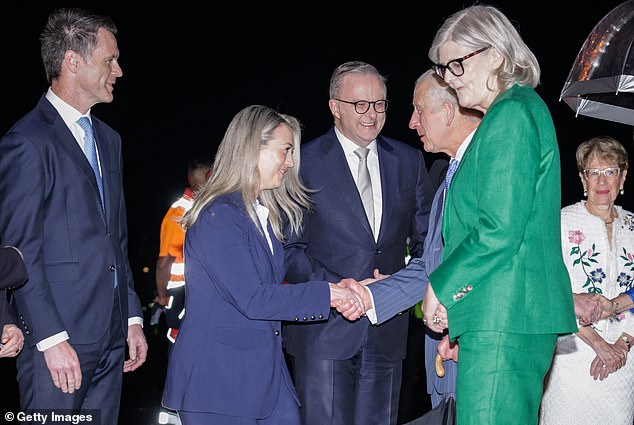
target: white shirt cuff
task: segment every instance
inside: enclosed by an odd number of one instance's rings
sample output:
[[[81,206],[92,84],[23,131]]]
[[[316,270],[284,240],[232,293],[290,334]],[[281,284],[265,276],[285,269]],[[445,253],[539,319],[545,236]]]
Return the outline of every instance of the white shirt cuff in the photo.
[[[63,331],[59,333],[51,336],[41,341],[36,344],[37,349],[42,352],[60,343],[69,339],[69,337],[66,331]]]
[[[377,315],[376,313],[374,301],[372,293],[369,287],[367,285],[365,288],[369,294],[371,301],[371,308],[366,311],[366,315],[371,324],[375,325],[378,321]]]
[[[134,316],[136,317],[132,317],[128,318],[128,327],[132,325],[137,324],[141,326],[143,329],[143,319],[142,317]]]

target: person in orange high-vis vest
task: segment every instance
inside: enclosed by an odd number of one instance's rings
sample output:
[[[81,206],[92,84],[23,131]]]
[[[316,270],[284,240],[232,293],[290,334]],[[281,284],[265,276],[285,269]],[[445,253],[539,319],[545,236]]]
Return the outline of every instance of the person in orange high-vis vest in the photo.
[[[210,175],[211,165],[210,161],[191,160],[188,167],[188,181],[189,185],[184,192],[170,207],[164,217],[161,224],[159,256],[156,265],[156,284],[157,294],[155,301],[165,308],[167,331],[167,339],[173,344],[177,335],[180,324],[185,313],[184,305],[185,295],[185,284],[183,250],[185,231],[181,225],[180,220],[193,204],[195,196]]]

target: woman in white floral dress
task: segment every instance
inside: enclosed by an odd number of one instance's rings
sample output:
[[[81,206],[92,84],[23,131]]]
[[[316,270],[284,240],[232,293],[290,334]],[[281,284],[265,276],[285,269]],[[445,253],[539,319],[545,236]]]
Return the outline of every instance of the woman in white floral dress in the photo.
[[[609,137],[596,137],[584,142],[578,147],[576,155],[579,174],[587,199],[561,209],[561,221],[563,257],[569,272],[573,293],[598,293],[611,299],[632,288],[634,273],[634,214],[614,204],[618,195],[622,193],[628,167],[628,154],[619,142]],[[546,378],[539,423],[543,425],[583,424],[630,425],[634,424],[634,359],[629,354],[630,345],[634,338],[634,315],[629,309],[587,326],[580,326],[577,334],[559,337],[552,366]]]

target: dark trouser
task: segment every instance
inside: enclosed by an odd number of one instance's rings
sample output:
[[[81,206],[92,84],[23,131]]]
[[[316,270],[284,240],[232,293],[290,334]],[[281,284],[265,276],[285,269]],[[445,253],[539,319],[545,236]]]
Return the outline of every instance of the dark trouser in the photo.
[[[332,360],[292,357],[295,384],[301,405],[302,425],[396,425],[397,421],[400,387],[402,376],[402,360],[388,361],[383,358],[377,346],[373,331],[369,332],[367,342],[352,358],[344,360]]]
[[[98,414],[101,418],[100,425],[117,425],[118,421],[123,375],[123,366],[125,351],[125,339],[120,321],[118,295],[115,295],[110,323],[101,341],[94,344],[74,344],[69,340],[79,359],[82,375],[82,381],[80,389],[71,394],[65,393],[55,387],[45,361],[43,352],[38,351],[36,347],[25,345],[24,350],[17,358],[17,375],[20,393],[20,405],[22,410],[42,410],[46,413],[70,414],[82,411],[91,410],[90,414]]]

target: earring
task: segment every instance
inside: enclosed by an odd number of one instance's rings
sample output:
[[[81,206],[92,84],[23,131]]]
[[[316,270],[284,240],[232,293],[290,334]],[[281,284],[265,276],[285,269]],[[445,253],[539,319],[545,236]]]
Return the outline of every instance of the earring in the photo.
[[[587,197],[588,194],[586,189],[584,188],[583,196],[586,197]]]
[[[624,195],[624,190],[622,187],[620,190],[620,194],[623,195]]]

